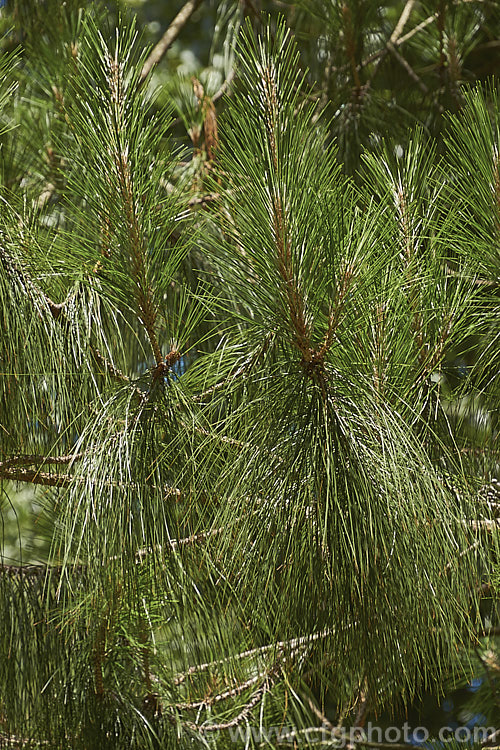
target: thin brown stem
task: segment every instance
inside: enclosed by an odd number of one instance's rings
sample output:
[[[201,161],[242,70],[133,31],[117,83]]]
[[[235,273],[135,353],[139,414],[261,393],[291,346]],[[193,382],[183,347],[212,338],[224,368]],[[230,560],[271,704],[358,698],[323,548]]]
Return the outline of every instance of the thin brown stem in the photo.
[[[267,675],[260,673],[246,680],[246,681],[213,696],[207,697],[201,700],[191,702],[179,703],[175,704],[175,708],[182,710],[189,710],[207,707],[217,703],[237,696],[260,681],[260,680]]]
[[[262,685],[254,694],[249,702],[245,706],[239,714],[229,721],[225,722],[201,726],[200,729],[203,733],[223,730],[237,726],[242,723],[261,700],[264,695],[270,690],[277,678],[271,672],[266,678]]]
[[[11,456],[0,463],[0,472],[10,469],[15,466],[29,466],[51,464],[55,465],[59,464],[64,465],[82,459],[86,454],[82,452],[60,456],[21,455]]]
[[[105,652],[105,645],[106,631],[104,622],[99,626],[94,647],[93,660],[95,691],[98,698],[102,700],[104,696],[103,664]]]
[[[323,727],[333,733],[338,732],[340,727],[335,727],[328,719],[323,711],[320,710],[310,697],[308,697],[307,702],[310,708],[317,718],[321,720]]]
[[[344,27],[345,48],[350,65],[352,75],[356,90],[359,92],[361,89],[361,81],[358,68],[357,59],[357,52],[358,52],[354,35],[354,26],[351,11],[348,5],[344,4],[342,7],[342,12]]]
[[[310,329],[306,317],[305,302],[301,294],[295,277],[285,209],[279,187],[275,186],[272,202],[272,221],[273,231],[276,248],[278,271],[283,283],[289,316],[294,332],[294,343],[301,355],[301,364],[304,369],[308,369],[313,361],[313,351],[310,340]],[[264,98],[266,107],[265,116],[265,121],[273,170],[278,175],[278,153],[276,141],[276,133],[278,117],[278,99],[276,85],[272,71],[268,68],[264,71],[263,82]]]
[[[126,375],[118,368],[108,359],[102,355],[98,349],[91,349],[91,352],[95,359],[111,376],[116,379],[125,382],[130,382],[130,378]],[[142,392],[138,392],[142,395]]]
[[[405,70],[410,78],[413,80],[423,93],[427,95],[430,92],[427,86],[413,69],[407,61],[397,50],[393,43],[390,40],[387,44],[387,48],[391,54]]]
[[[68,487],[74,480],[74,476],[65,474],[49,473],[25,469],[17,471],[13,469],[0,469],[0,478],[14,482],[25,482],[37,485],[60,487]]]
[[[139,219],[134,190],[134,184],[132,172],[128,156],[128,144],[123,142],[123,89],[122,72],[120,66],[116,60],[109,56],[107,60],[109,71],[109,83],[111,95],[116,141],[114,159],[119,189],[124,211],[130,248],[131,260],[131,272],[134,283],[134,293],[138,308],[140,318],[143,324],[153,352],[156,364],[154,371],[155,377],[160,374],[159,370],[167,369],[162,356],[155,327],[157,312],[152,290],[149,284],[148,273],[145,255],[145,243]]]
[[[152,70],[163,58],[170,47],[177,38],[181,31],[197,8],[202,4],[203,0],[188,0],[183,7],[175,17],[168,28],[153,49],[147,58],[142,68],[139,81],[142,85]]]
[[[366,87],[370,87],[379,70],[384,60],[390,50],[388,45],[392,45],[393,48],[400,43],[400,38],[404,28],[411,14],[411,12],[415,3],[415,0],[407,0],[402,12],[394,29],[384,49],[383,49],[371,56],[370,61],[372,61],[379,58],[379,61],[366,84]],[[360,69],[366,65],[368,61],[364,61],[357,67]]]
[[[404,28],[411,14],[414,5],[416,0],[407,0],[400,16],[392,34],[391,35],[390,40],[392,44],[395,44],[402,34]]]

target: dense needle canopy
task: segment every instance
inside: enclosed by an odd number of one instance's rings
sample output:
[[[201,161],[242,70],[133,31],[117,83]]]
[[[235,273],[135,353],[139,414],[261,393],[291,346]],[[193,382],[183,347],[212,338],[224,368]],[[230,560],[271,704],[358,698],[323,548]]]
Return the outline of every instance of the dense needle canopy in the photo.
[[[226,7],[227,57],[233,67],[223,97],[212,91],[210,79],[174,79],[158,88],[142,74],[148,55],[134,22],[120,19],[112,30],[94,10],[59,11],[56,50],[30,37],[21,53],[2,52],[0,277],[0,480],[5,515],[19,483],[36,485],[40,534],[47,538],[46,559],[26,561],[27,549],[0,567],[0,733],[57,748],[231,746],[237,738],[258,746],[263,734],[236,734],[245,728],[288,727],[280,738],[305,747],[327,723],[323,705],[326,697],[339,722],[355,723],[470,673],[470,658],[485,633],[483,594],[498,586],[497,508],[490,495],[498,467],[498,297],[500,222],[500,105],[494,83],[460,92],[460,112],[448,116],[436,141],[429,123],[391,141],[377,132],[357,156],[354,178],[343,110],[332,117],[331,100],[303,64],[304,17],[314,26],[325,11],[323,2],[297,7],[295,39],[285,17],[239,19]],[[347,53],[350,4],[344,4],[322,40],[341,22]],[[178,127],[185,124],[192,142],[179,144]]]

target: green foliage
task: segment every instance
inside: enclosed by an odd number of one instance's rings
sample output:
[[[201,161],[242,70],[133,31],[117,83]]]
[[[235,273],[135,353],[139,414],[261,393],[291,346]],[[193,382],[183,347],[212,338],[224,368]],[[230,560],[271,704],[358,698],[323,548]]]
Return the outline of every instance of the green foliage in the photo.
[[[326,699],[347,725],[469,675],[485,627],[483,595],[498,591],[498,503],[493,491],[498,470],[499,105],[495,86],[463,90],[451,69],[453,40],[472,50],[493,21],[486,7],[458,11],[448,2],[422,28],[435,35],[442,75],[462,111],[449,116],[441,139],[445,91],[430,103],[421,128],[376,128],[377,113],[387,110],[390,48],[384,47],[370,76],[385,83],[372,92],[363,61],[386,36],[396,45],[398,18],[386,4],[308,2],[289,8],[288,20],[267,17],[227,2],[219,10],[213,65],[194,81],[172,73],[141,77],[147,54],[134,20],[112,22],[99,8],[47,4],[31,18],[14,2],[9,11],[17,25],[4,42],[0,214],[0,471],[3,518],[17,482],[44,486],[40,527],[47,549],[44,559],[17,560],[9,536],[0,573],[0,739],[64,748],[232,746],[241,729],[293,726],[286,742],[313,743]],[[474,34],[461,34],[471,12],[477,16]],[[323,30],[316,47],[309,42],[319,22]],[[7,50],[25,36],[17,59]],[[416,22],[429,11],[419,2]]]

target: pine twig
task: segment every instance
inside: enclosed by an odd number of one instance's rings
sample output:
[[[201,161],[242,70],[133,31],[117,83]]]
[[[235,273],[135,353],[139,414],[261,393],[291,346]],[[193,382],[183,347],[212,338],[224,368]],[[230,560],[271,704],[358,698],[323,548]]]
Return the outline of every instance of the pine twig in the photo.
[[[395,44],[402,34],[405,25],[408,20],[416,0],[407,0],[407,1],[392,34],[391,33],[390,42],[393,44]]]
[[[481,741],[481,746],[484,747],[500,739],[500,729],[499,729],[494,732],[494,733],[490,735],[482,742]],[[497,750],[497,748],[492,747],[491,750]]]
[[[426,95],[429,93],[429,89],[403,56],[398,52],[393,43],[389,40],[387,43],[387,49],[406,71],[409,77],[415,82],[422,92]]]
[[[222,533],[225,529],[225,527],[220,527],[211,530],[192,535],[188,537],[176,539],[172,539],[169,546],[171,549],[176,550],[180,547],[187,546],[191,546],[206,541],[212,537]],[[137,560],[141,561],[151,554],[153,550],[152,548],[142,548],[137,551],[136,556]],[[161,546],[154,548],[155,551],[161,552]]]
[[[380,51],[379,61],[368,82],[370,86],[380,68],[382,63],[386,56],[391,51],[391,47],[394,49],[402,34],[404,28],[411,14],[415,1],[416,0],[407,0],[402,12],[388,42],[386,43],[385,48]]]
[[[88,480],[88,478],[81,476],[69,474],[50,473],[37,471],[23,467],[17,471],[15,468],[4,468],[0,463],[0,479],[50,486],[67,487],[76,482],[84,485]],[[174,496],[177,500],[181,498],[181,492],[178,488],[166,486],[159,488],[166,492],[166,497]],[[138,488],[137,483],[106,482],[104,486],[108,487],[127,488]],[[154,489],[158,489],[158,485],[148,485]]]
[[[198,701],[181,703],[175,704],[175,707],[180,710],[187,710],[203,708],[239,695],[245,690],[254,685],[261,679],[266,676],[267,673],[260,673],[237,685],[211,697],[208,697]]]
[[[64,474],[50,473],[24,469],[17,471],[13,469],[2,469],[0,466],[0,479],[4,479],[15,482],[25,482],[37,485],[60,487],[68,487],[74,479],[73,475]]]
[[[160,62],[183,28],[197,8],[202,4],[203,0],[188,0],[173,20],[168,28],[147,58],[142,68],[139,80],[139,85],[142,85],[153,68]]]
[[[242,723],[260,701],[264,695],[268,692],[278,677],[272,673],[276,671],[275,667],[268,676],[263,684],[254,694],[250,700],[239,714],[229,721],[221,723],[216,723],[209,725],[201,726],[200,730],[202,733],[218,731],[228,729],[237,726]]]
[[[471,545],[457,554],[457,556],[454,560],[450,560],[444,567],[442,571],[440,571],[440,575],[452,569],[453,565],[455,561],[460,559],[467,555],[470,551],[471,552],[479,547],[479,541],[476,541]]]
[[[410,39],[436,20],[437,15],[436,13],[430,16],[429,16],[405,34],[399,37],[394,43],[395,47],[398,47]],[[370,54],[361,61],[357,67],[358,71],[382,57],[386,56],[388,51],[386,45],[384,47]],[[344,72],[349,69],[350,65],[349,63],[344,65],[331,68],[331,72],[335,73]]]
[[[383,49],[370,58],[370,62],[378,58],[379,60],[374,70],[365,85],[366,89],[370,87],[382,64],[385,58],[391,49],[395,49],[395,45],[399,44],[403,30],[411,14],[411,12],[415,3],[415,0],[407,0],[402,12],[394,29],[388,41]],[[360,70],[366,65],[365,61],[362,61],[356,70]]]
[[[273,651],[281,653],[288,648],[293,656],[300,649],[308,646],[318,640],[326,637],[332,634],[332,629],[325,629],[325,630],[314,633],[309,636],[302,636],[288,640],[280,641],[275,644],[270,644],[253,648],[239,653],[232,658],[239,661],[256,656],[261,656]],[[189,667],[186,672],[177,674],[174,679],[174,684],[178,685],[188,676],[230,662],[231,657],[226,658]]]
[[[212,98],[212,102],[214,103],[226,93],[230,87],[236,75],[236,70],[233,68],[223,83],[215,94]]]
[[[336,727],[331,723],[323,712],[316,705],[312,699],[308,696],[307,701],[310,708],[317,718],[321,720],[322,724],[322,728],[328,729],[332,733],[339,732],[341,727]]]
[[[121,381],[126,382],[130,382],[130,378],[126,375],[118,368],[108,359],[102,355],[98,349],[91,349],[91,352],[98,363],[105,368],[110,375],[114,378]]]
[[[85,456],[85,453],[81,452],[62,456],[19,455],[16,455],[9,458],[0,463],[0,472],[11,469],[14,466],[31,466],[48,464],[59,465],[68,464],[81,459]]]
[[[199,205],[204,206],[209,203],[216,201],[220,199],[220,195],[217,193],[212,193],[199,196],[193,196],[188,202],[188,207],[192,208]]]

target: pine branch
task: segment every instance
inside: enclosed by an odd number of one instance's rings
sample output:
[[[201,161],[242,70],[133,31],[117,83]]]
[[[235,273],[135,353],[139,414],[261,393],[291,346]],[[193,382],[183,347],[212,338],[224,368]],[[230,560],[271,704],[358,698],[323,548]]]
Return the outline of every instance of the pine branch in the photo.
[[[236,76],[236,71],[233,67],[228,76],[215,94],[212,98],[213,103],[217,102],[220,98],[226,94],[230,88]]]
[[[44,472],[30,470],[0,469],[0,478],[15,482],[24,482],[37,485],[59,487],[65,488],[70,486],[75,480],[74,476],[66,474],[52,474]]]
[[[46,747],[50,744],[48,740],[35,740],[31,738],[23,738],[17,735],[10,734],[0,730],[0,737],[1,747],[9,748],[13,748],[13,750],[18,750],[21,748],[25,747],[29,749],[35,747]]]
[[[479,287],[496,287],[500,286],[500,280],[489,279],[479,278],[481,277],[476,277],[471,280],[472,284]],[[445,268],[445,273],[450,276],[461,279],[465,279],[469,280],[467,276],[460,272],[453,269],[446,265]]]
[[[7,458],[4,461],[0,462],[0,472],[7,470],[14,466],[28,466],[50,464],[66,464],[80,460],[87,454],[82,452],[61,456],[22,455],[18,455]]]
[[[203,0],[188,0],[173,20],[168,28],[160,40],[155,46],[146,60],[142,68],[139,80],[140,85],[144,82],[153,68],[160,62],[183,28],[197,8],[202,4]]]
[[[118,368],[107,358],[102,355],[99,350],[95,348],[91,348],[91,353],[99,364],[103,366],[108,373],[114,378],[121,381],[126,382],[130,382],[130,378],[126,375]],[[142,392],[138,391],[138,393],[142,396]]]
[[[205,671],[214,667],[229,663],[233,661],[241,661],[256,656],[261,656],[270,653],[278,652],[282,653],[288,649],[291,656],[295,655],[300,650],[307,647],[318,640],[332,635],[332,629],[327,629],[307,636],[303,636],[279,642],[250,649],[236,654],[230,657],[189,667],[187,671],[176,675],[174,679],[174,685],[181,684],[187,677],[198,672]]]
[[[224,532],[224,527],[218,528],[192,535],[188,537],[177,539],[172,539],[169,546],[173,551],[180,547],[195,545],[199,543],[204,543],[212,537],[216,536]],[[152,553],[153,549],[149,548],[143,548],[137,551],[136,556],[137,560],[142,560]],[[157,552],[161,552],[163,548],[160,547],[153,550]]]
[[[336,727],[329,721],[324,712],[319,710],[319,709],[313,700],[308,696],[307,701],[309,707],[316,716],[321,722],[323,727],[332,733],[340,733],[340,727]]]
[[[142,85],[203,0],[189,0],[144,64],[132,25],[109,42],[91,18],[84,19],[65,50],[76,73],[61,90],[47,80],[48,104],[31,151],[43,156],[45,135],[57,131],[68,169],[63,200],[36,211],[59,183],[33,169],[16,187],[40,228],[40,243],[18,240],[17,216],[2,218],[0,285],[0,319],[8,322],[0,359],[8,372],[1,382],[8,450],[0,460],[0,480],[60,486],[63,502],[56,502],[51,565],[0,567],[0,584],[5,592],[0,669],[4,730],[76,742],[86,735],[149,746],[157,729],[162,742],[208,742],[209,734],[283,714],[282,729],[290,701],[305,707],[288,678],[317,681],[334,692],[344,717],[359,686],[357,723],[363,721],[368,693],[375,711],[397,695],[407,698],[423,685],[439,684],[465,644],[495,634],[496,628],[470,635],[482,595],[495,592],[496,581],[483,587],[477,570],[492,571],[500,503],[454,471],[460,445],[480,445],[473,435],[451,435],[446,405],[429,415],[430,395],[442,404],[447,393],[430,385],[430,375],[480,334],[494,357],[498,323],[493,316],[495,267],[493,203],[500,205],[500,172],[496,146],[498,103],[482,105],[483,115],[449,121],[466,125],[457,153],[450,148],[460,169],[433,167],[432,158],[402,138],[403,155],[375,154],[378,193],[341,175],[342,156],[330,147],[334,128],[315,109],[316,90],[305,93],[300,54],[283,22],[249,21],[236,51],[240,58],[220,90],[228,88],[237,69],[239,80],[218,121],[212,101],[198,82],[190,107],[200,122],[205,116],[207,156],[217,158],[205,193],[192,194],[190,164],[175,170],[166,149],[168,122]],[[405,65],[401,45],[430,28],[443,58],[444,24],[435,32],[436,14],[407,32],[417,3],[402,0],[386,47],[363,60],[363,37],[372,46],[371,7],[363,29],[345,4],[327,22],[342,27],[340,54],[346,53],[351,90],[336,119],[361,144],[379,98],[366,91],[389,54]],[[158,627],[175,651],[173,662],[156,649],[165,696],[179,687],[166,712],[155,693],[154,634]],[[495,440],[495,383],[477,370],[459,385],[488,383],[480,395]],[[65,455],[37,455],[64,434],[97,449]],[[210,341],[188,373],[164,377],[200,341]],[[40,112],[39,82],[29,75],[23,95],[33,111]],[[196,216],[197,241],[178,242],[178,224]],[[200,256],[206,299],[191,294]],[[472,446],[471,464],[487,474],[486,452]],[[415,43],[408,76],[426,69]],[[69,287],[82,290],[58,305],[38,285],[56,297]],[[295,742],[320,728],[293,730],[285,739]],[[312,71],[322,60],[323,49],[314,45]],[[187,722],[176,711],[200,711],[195,721]],[[323,713],[309,705],[316,718],[334,732]],[[37,73],[36,46],[25,54]],[[128,592],[116,605],[116,581]],[[21,112],[17,120],[27,142],[29,133]],[[242,8],[257,17],[255,1]],[[147,370],[137,383],[127,374]],[[440,458],[451,476],[439,476]],[[443,263],[455,269],[443,278]]]
[[[77,483],[84,485],[89,481],[87,477],[82,477],[77,475],[55,473],[53,474],[32,470],[24,469],[18,470],[6,467],[0,464],[0,478],[15,482],[23,482],[48,486],[64,487],[68,487],[72,484]],[[118,482],[107,482],[103,486],[122,488],[137,488],[137,484],[132,482],[128,483]],[[181,497],[181,490],[166,485],[163,489],[167,496]],[[58,460],[48,461],[53,464],[64,463],[69,463],[70,461],[59,462]],[[81,454],[78,459],[80,460],[87,454]],[[42,466],[44,461],[39,461]],[[155,488],[155,485],[149,485]]]
[[[394,45],[391,41],[387,41],[387,48],[390,53],[405,70],[410,78],[415,82],[420,89],[425,95],[429,95],[429,90],[426,84],[422,80],[403,56],[399,53]]]
[[[457,554],[456,558],[452,561],[450,560],[445,566],[442,572],[444,573],[447,572],[453,568],[456,560],[458,560],[466,556],[470,552],[479,548],[480,544],[478,540],[471,545]]]
[[[7,565],[3,563],[0,566],[0,575],[14,577],[37,578],[44,578],[48,572],[60,570],[54,567],[45,565],[36,565],[32,564],[26,565]]]
[[[189,200],[188,205],[191,208],[198,206],[204,206],[212,202],[220,200],[220,194],[216,193],[212,193],[197,197],[199,196],[194,196]]]
[[[435,21],[437,17],[437,12],[425,19],[412,29],[410,31],[396,39],[393,43],[396,48],[403,44]],[[361,61],[357,67],[358,71],[379,59],[387,56],[388,52],[387,46],[384,47],[370,54]],[[337,73],[344,72],[349,69],[350,64],[331,68],[331,72]],[[372,75],[370,80],[374,79]]]
[[[182,710],[190,710],[194,709],[207,708],[217,703],[237,696],[263,679],[268,676],[268,672],[258,673],[258,674],[239,684],[225,691],[214,696],[209,696],[201,700],[192,702],[176,703],[175,708]]]
[[[404,28],[411,14],[414,5],[416,0],[408,0],[405,4],[402,12],[400,16],[392,34],[391,33],[390,42],[393,44],[395,44],[401,36]]]
[[[323,370],[324,356],[330,347],[335,317],[332,317],[321,349],[315,350],[311,343],[311,329],[307,321],[305,300],[296,280],[293,266],[287,216],[280,189],[277,185],[273,190],[272,201],[272,218],[278,271],[282,281],[288,306],[289,317],[294,333],[294,344],[301,356],[300,364],[304,372],[320,383],[323,392],[325,395],[325,378]],[[280,114],[278,100],[277,88],[273,70],[268,66],[263,70],[262,79],[265,109],[264,119],[269,146],[271,162],[276,177],[278,180],[278,155],[276,139]]]
[[[237,726],[243,722],[262,699],[265,694],[270,691],[271,688],[276,681],[277,677],[273,676],[273,672],[269,672],[264,683],[262,685],[254,694],[250,701],[245,706],[239,714],[229,721],[199,726],[200,730],[204,735],[204,733],[220,731],[228,729]]]
[[[148,278],[145,256],[145,242],[138,218],[136,202],[133,187],[133,177],[129,157],[129,144],[123,141],[123,109],[124,105],[122,71],[118,62],[108,55],[107,60],[109,71],[108,81],[110,89],[114,122],[116,130],[116,148],[113,155],[127,228],[129,233],[130,249],[132,259],[131,270],[134,281],[134,291],[141,319],[147,334],[156,362],[156,367],[153,372],[155,378],[163,377],[164,373],[168,368],[163,360],[155,326],[157,314],[156,306],[153,297]]]
[[[29,295],[32,301],[38,310],[38,314],[42,317],[42,311],[44,306],[50,313],[52,318],[60,324],[62,328],[67,319],[65,312],[68,305],[71,300],[71,296],[66,299],[63,303],[56,303],[38,286],[35,283],[29,274],[25,271],[0,247],[0,254],[8,265],[11,270]],[[89,351],[100,364],[104,366],[111,376],[119,380],[128,381],[129,379],[94,347],[89,346]],[[68,342],[72,332],[68,330],[67,334]],[[37,303],[42,302],[42,307]]]
[[[240,378],[243,375],[248,375],[252,372],[253,368],[259,365],[262,361],[271,343],[273,336],[268,334],[265,338],[261,347],[244,362],[233,370],[226,378],[200,393],[192,397],[193,402],[203,401],[208,397],[230,385]]]

